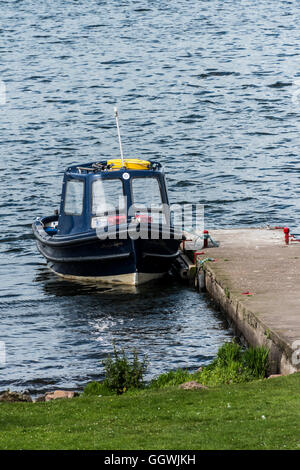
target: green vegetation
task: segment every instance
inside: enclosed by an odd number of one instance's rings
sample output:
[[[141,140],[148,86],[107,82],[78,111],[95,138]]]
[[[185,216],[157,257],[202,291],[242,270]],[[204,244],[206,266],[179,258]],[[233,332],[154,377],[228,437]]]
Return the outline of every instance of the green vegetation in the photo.
[[[135,392],[143,388],[152,389],[157,389],[181,384],[188,381],[195,381],[204,385],[213,386],[224,384],[240,383],[258,379],[266,376],[268,365],[268,350],[263,347],[243,349],[241,345],[233,341],[219,348],[216,359],[209,365],[200,369],[196,372],[180,369],[162,374],[146,385],[143,380],[148,364],[146,358],[139,360],[137,351],[133,350],[133,357],[132,361],[127,357],[123,349],[118,352],[114,344],[113,358],[110,355],[104,363],[105,369],[105,380],[101,383],[93,382],[85,386],[84,395],[101,395],[120,394],[126,392]]]
[[[133,350],[133,357],[131,361],[126,355],[124,349],[118,351],[114,343],[113,346],[113,356],[109,356],[104,362],[105,372],[105,379],[103,383],[105,388],[119,394],[123,393],[131,389],[138,389],[142,388],[144,384],[143,379],[148,366],[148,362],[146,356],[141,362],[138,357],[138,353],[136,349]]]
[[[84,395],[89,396],[107,396],[112,395],[112,390],[110,390],[104,383],[96,382],[98,381],[95,381],[88,383],[84,389]]]
[[[114,346],[114,354],[105,361],[105,378],[103,382],[90,382],[80,397],[43,403],[0,403],[0,449],[92,449],[119,450],[142,449],[146,450],[217,449],[300,449],[299,433],[300,429],[300,374],[266,380],[265,376],[268,364],[268,351],[264,348],[244,348],[234,342],[224,344],[219,350],[216,358],[210,365],[192,373],[181,369],[162,374],[149,384],[143,383],[143,375],[147,366],[147,359],[140,361],[135,350],[130,361],[122,349],[119,353]],[[209,386],[209,389],[181,390],[178,385],[191,379]]]
[[[0,449],[91,449],[120,450],[141,449],[150,450],[179,449],[300,449],[300,373],[288,376],[271,379],[261,379],[247,383],[219,386],[205,390],[181,390],[177,386],[155,390],[144,389],[134,394],[127,393],[119,395],[97,397],[81,396],[77,398],[41,403],[0,403]]]
[[[265,347],[255,348],[251,346],[243,352],[242,359],[247,368],[249,369],[255,378],[263,378],[266,376],[266,372],[268,367],[268,358],[269,352]]]
[[[265,332],[264,333],[267,339],[270,339],[270,335],[271,333],[269,328],[266,328]]]
[[[268,365],[268,350],[263,347],[244,349],[235,341],[230,343],[225,343],[218,351],[216,359],[209,365],[194,373],[190,373],[186,370],[171,371],[160,376],[152,381],[149,388],[160,388],[173,385],[177,385],[187,381],[196,381],[204,385],[213,386],[224,384],[240,383],[258,379],[266,376]]]

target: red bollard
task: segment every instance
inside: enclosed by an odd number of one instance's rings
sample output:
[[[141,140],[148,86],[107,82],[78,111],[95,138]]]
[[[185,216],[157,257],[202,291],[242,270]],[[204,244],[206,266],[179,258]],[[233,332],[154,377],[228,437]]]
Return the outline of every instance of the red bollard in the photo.
[[[285,235],[285,242],[287,246],[289,243],[289,233],[290,231],[288,227],[284,227],[283,230],[283,231]]]
[[[203,247],[203,248],[207,248],[208,246],[208,234],[209,234],[208,230],[203,230],[204,237],[203,235],[204,242]]]

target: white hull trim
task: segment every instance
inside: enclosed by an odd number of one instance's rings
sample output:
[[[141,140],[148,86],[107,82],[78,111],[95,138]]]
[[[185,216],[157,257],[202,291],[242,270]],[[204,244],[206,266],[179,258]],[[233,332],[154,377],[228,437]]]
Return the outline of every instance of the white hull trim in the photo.
[[[139,272],[118,275],[110,276],[98,276],[94,277],[80,276],[67,275],[56,272],[52,268],[48,266],[51,271],[60,277],[69,280],[73,280],[83,282],[96,282],[108,284],[119,284],[135,286],[143,284],[153,280],[161,278],[165,276],[165,273],[137,273]]]

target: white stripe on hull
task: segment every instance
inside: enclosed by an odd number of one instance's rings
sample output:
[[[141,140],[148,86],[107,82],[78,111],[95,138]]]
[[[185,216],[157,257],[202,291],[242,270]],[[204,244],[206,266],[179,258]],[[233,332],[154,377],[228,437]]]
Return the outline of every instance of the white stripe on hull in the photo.
[[[52,272],[61,277],[68,280],[73,280],[83,282],[94,282],[114,284],[119,284],[130,285],[135,286],[143,284],[152,280],[157,279],[163,277],[166,273],[132,273],[110,276],[99,276],[93,277],[81,276],[67,275],[56,272],[52,268],[48,266],[48,267]]]

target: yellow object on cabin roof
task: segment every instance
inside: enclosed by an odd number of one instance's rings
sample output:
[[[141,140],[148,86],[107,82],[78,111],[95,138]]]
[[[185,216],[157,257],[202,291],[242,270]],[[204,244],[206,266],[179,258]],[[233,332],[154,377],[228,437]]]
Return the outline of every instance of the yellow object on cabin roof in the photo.
[[[148,161],[143,160],[139,159],[124,159],[124,166],[126,169],[139,170],[146,170],[150,168],[150,162]],[[115,170],[120,169],[123,167],[121,159],[113,159],[111,160],[107,160],[107,165],[112,165],[112,170]]]

